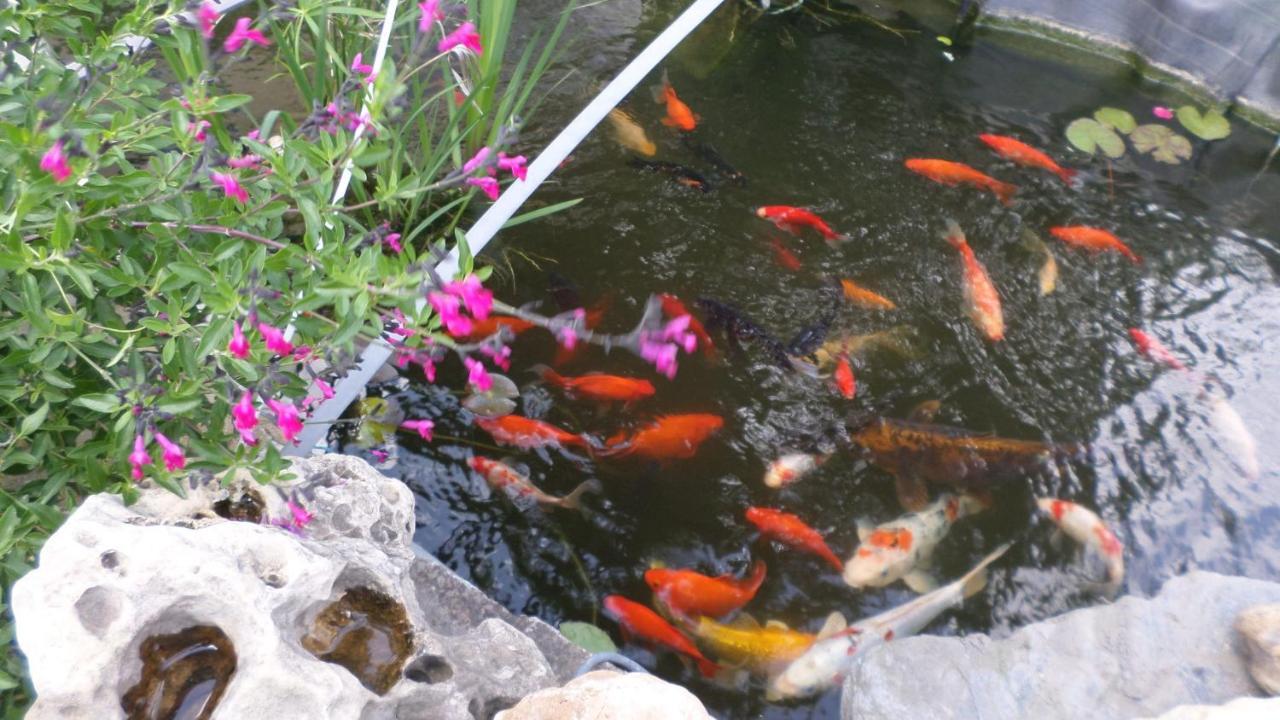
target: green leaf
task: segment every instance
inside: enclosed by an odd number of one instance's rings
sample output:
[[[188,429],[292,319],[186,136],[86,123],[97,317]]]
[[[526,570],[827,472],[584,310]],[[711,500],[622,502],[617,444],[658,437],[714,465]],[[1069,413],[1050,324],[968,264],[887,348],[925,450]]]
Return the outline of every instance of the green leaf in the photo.
[[[1136,121],[1132,115],[1128,112],[1117,108],[1107,107],[1102,107],[1095,112],[1093,117],[1099,122],[1125,134],[1130,133],[1136,126]]]
[[[572,642],[590,653],[615,652],[619,650],[607,633],[592,624],[574,621],[567,621],[560,624],[559,629],[564,636]]]
[[[72,400],[71,404],[87,408],[94,411],[104,413],[109,413],[113,412],[120,406],[120,402],[115,394],[104,393],[80,395]]]
[[[1222,139],[1230,135],[1231,131],[1230,123],[1220,112],[1210,109],[1202,115],[1194,106],[1186,105],[1177,109],[1176,117],[1180,124],[1189,132],[1197,137],[1207,141]]]
[[[1166,164],[1178,164],[1192,156],[1192,147],[1190,141],[1175,132],[1167,126],[1158,124],[1148,124],[1137,127],[1130,137],[1137,152],[1152,155],[1153,159]]]
[[[572,207],[580,203],[583,198],[576,198],[533,210],[513,217],[506,222],[501,229],[506,229],[562,211]]]
[[[1118,158],[1125,154],[1124,142],[1118,134],[1110,127],[1090,118],[1079,118],[1072,122],[1066,129],[1066,137],[1077,148],[1089,154],[1093,154],[1100,149],[1109,157]]]
[[[176,415],[184,414],[196,409],[202,404],[201,398],[174,399],[159,402],[156,407],[161,412]]]
[[[49,403],[45,402],[40,408],[23,418],[19,430],[20,436],[29,436],[42,426],[48,414],[50,407]]]

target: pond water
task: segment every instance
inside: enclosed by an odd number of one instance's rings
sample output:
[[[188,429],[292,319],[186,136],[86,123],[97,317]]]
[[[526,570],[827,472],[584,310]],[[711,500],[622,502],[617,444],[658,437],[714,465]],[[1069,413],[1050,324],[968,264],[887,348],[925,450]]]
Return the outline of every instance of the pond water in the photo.
[[[549,269],[574,281],[585,304],[609,302],[601,330],[621,332],[633,326],[651,292],[731,302],[782,340],[834,310],[833,334],[912,327],[918,355],[872,352],[856,357],[857,398],[846,401],[826,382],[780,368],[752,344],[714,364],[690,355],[670,383],[633,356],[587,348],[561,370],[636,375],[654,380],[657,394],[627,410],[603,411],[536,383],[530,365],[549,362],[557,349],[548,334],[529,331],[517,343],[511,377],[521,385],[520,413],[602,438],[665,413],[718,413],[726,426],[692,458],[660,467],[636,463],[595,463],[559,452],[495,451],[447,387],[462,387],[457,368],[437,387],[408,378],[372,389],[395,399],[410,416],[435,418],[441,439],[426,445],[406,438],[387,468],[417,492],[420,544],[513,611],[559,621],[594,621],[622,641],[598,604],[609,593],[649,602],[642,574],[651,562],[741,576],[757,557],[768,564],[768,578],[746,611],[813,632],[832,609],[858,619],[914,598],[904,586],[855,591],[815,558],[760,540],[742,515],[749,505],[783,508],[806,519],[844,559],[858,546],[857,520],[883,522],[901,514],[890,475],[828,438],[857,411],[904,419],[923,400],[941,401],[937,422],[1005,437],[1082,444],[1079,456],[996,487],[994,508],[958,524],[936,552],[938,576],[954,579],[1001,541],[1017,543],[995,567],[987,590],[926,628],[929,634],[1000,633],[1103,600],[1085,589],[1073,549],[1050,547],[1051,526],[1034,512],[1033,496],[1070,498],[1099,512],[1126,546],[1125,594],[1150,595],[1169,577],[1196,568],[1267,578],[1280,577],[1280,496],[1276,446],[1279,330],[1280,168],[1258,175],[1273,139],[1236,120],[1229,140],[1194,144],[1192,160],[1172,167],[1133,153],[1109,164],[1073,150],[1062,136],[1065,125],[1103,105],[1123,108],[1149,123],[1153,106],[1182,102],[1119,66],[1070,66],[1023,55],[984,35],[952,59],[932,34],[902,15],[893,24],[917,32],[901,38],[865,23],[822,24],[789,17],[739,27],[724,59],[709,73],[674,62],[667,68],[678,94],[702,117],[696,134],[748,178],[745,187],[725,183],[668,128],[645,88],[634,93],[628,108],[658,145],[657,158],[697,168],[715,187],[705,194],[628,166],[629,155],[603,125],[535,197],[535,204],[585,197],[575,209],[504,232],[485,255],[515,274],[492,283],[504,300],[556,309],[547,292]],[[625,651],[664,677],[692,688],[718,717],[838,718],[838,692],[803,703],[768,705],[759,680],[744,689],[709,684],[672,654],[627,645]],[[589,513],[517,508],[466,467],[472,453],[517,459],[542,489],[560,496],[591,477],[604,491],[585,500]],[[986,342],[964,313],[961,261],[941,237],[946,218],[957,220],[999,290],[1008,330],[1002,343]],[[911,156],[961,161],[1020,188],[1009,208],[979,189],[944,187],[903,169]],[[1214,425],[1203,387],[1210,375],[1257,440],[1261,475],[1249,478],[1239,454]],[[999,158],[976,139],[981,132],[1017,137],[1080,171],[1076,186]],[[775,204],[811,207],[852,240],[832,247],[810,232],[793,236],[754,216],[754,207]],[[1076,224],[1110,228],[1145,259],[1137,266],[1114,254],[1087,255],[1049,237],[1049,226]],[[592,73],[611,74],[662,22],[659,16],[623,33],[601,52],[598,37],[574,47]],[[779,491],[762,484],[766,464],[786,450],[835,450],[833,458],[804,481]],[[895,312],[863,311],[831,293],[832,277],[853,279],[895,301]],[[1147,329],[1196,372],[1178,372],[1139,355],[1126,335],[1133,325]],[[1056,292],[1041,297],[1036,277],[1042,257],[1023,245],[1024,228],[1046,241],[1061,268]],[[571,115],[585,98],[562,90],[539,117],[543,137]],[[796,254],[798,270],[778,264],[774,243]]]

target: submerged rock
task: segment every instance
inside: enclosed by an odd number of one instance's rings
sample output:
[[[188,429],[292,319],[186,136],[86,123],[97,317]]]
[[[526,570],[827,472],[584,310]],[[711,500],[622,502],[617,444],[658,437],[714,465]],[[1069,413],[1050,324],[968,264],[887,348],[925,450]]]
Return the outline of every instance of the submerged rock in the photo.
[[[511,709],[497,714],[494,720],[711,720],[701,703],[687,690],[645,673],[621,673],[610,671],[593,671],[573,680],[562,687],[542,690],[527,697]]]
[[[554,684],[585,656],[540,622],[510,616],[437,562],[416,557],[411,542],[414,525],[413,495],[402,483],[382,476],[357,457],[326,456],[296,462],[297,479],[280,487],[234,482],[227,488],[193,487],[185,500],[162,490],[146,490],[131,508],[112,495],[91,496],[44,545],[37,568],[17,583],[12,594],[18,641],[27,657],[37,698],[28,719],[75,718],[252,718],[285,719],[424,718],[485,720],[531,692]],[[305,508],[300,528],[295,514],[286,501]],[[450,603],[467,596],[465,613]],[[539,647],[555,653],[554,668]]]
[[[1241,612],[1236,621],[1235,627],[1243,639],[1250,673],[1253,678],[1263,690],[1273,695],[1280,695],[1280,603],[1251,607]],[[1280,717],[1279,711],[1275,717]]]
[[[1258,694],[1231,625],[1241,609],[1260,603],[1280,601],[1280,584],[1197,571],[1169,580],[1155,598],[1126,597],[1113,604],[1083,609],[1025,627],[998,641],[981,634],[959,638],[924,636],[892,642],[868,654],[846,678],[841,703],[845,720],[871,720],[924,717],[942,720],[954,718],[1065,720],[1119,720],[1157,716],[1179,705],[1210,704]]]

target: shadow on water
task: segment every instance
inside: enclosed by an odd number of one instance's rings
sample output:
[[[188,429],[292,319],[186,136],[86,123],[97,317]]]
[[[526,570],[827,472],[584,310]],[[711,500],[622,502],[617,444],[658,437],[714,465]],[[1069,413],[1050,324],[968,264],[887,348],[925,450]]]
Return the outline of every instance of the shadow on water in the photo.
[[[1268,350],[1277,337],[1280,174],[1274,169],[1255,180],[1272,140],[1236,121],[1229,140],[1196,146],[1192,163],[1168,167],[1131,155],[1108,166],[1069,149],[1061,128],[1103,104],[1124,107],[1146,121],[1153,105],[1180,103],[1122,70],[1088,71],[1019,55],[985,39],[951,62],[929,32],[899,38],[862,23],[824,27],[786,17],[739,29],[725,60],[703,77],[676,63],[668,69],[681,96],[703,117],[698,135],[749,178],[745,188],[726,184],[705,195],[632,168],[606,127],[589,138],[534,203],[584,197],[575,209],[506,232],[489,251],[495,259],[508,248],[543,256],[579,285],[585,302],[613,298],[604,329],[626,330],[654,291],[732,301],[783,338],[820,316],[829,302],[828,277],[848,277],[891,298],[900,310],[883,314],[841,306],[836,329],[857,334],[910,324],[927,352],[914,359],[872,352],[857,361],[858,398],[845,402],[828,385],[782,371],[751,351],[716,365],[687,357],[676,380],[667,383],[630,355],[583,351],[567,372],[606,371],[654,378],[659,394],[624,414],[566,401],[534,380],[528,366],[552,358],[551,338],[531,332],[518,341],[512,377],[521,385],[523,413],[600,436],[661,412],[712,412],[725,416],[726,428],[693,459],[665,467],[597,466],[556,453],[517,453],[541,488],[560,496],[591,476],[606,487],[587,514],[517,508],[491,492],[464,464],[473,448],[457,443],[404,441],[393,468],[418,493],[418,542],[510,609],[552,621],[591,619],[604,593],[649,600],[641,574],[651,561],[741,575],[757,556],[768,563],[769,577],[748,611],[813,631],[833,608],[859,618],[910,599],[903,587],[856,592],[812,558],[760,543],[741,515],[747,505],[779,506],[802,515],[844,557],[857,545],[855,519],[883,521],[900,514],[889,475],[841,452],[810,478],[780,492],[763,487],[763,467],[784,449],[806,448],[854,409],[904,417],[920,400],[941,399],[940,422],[1016,438],[1087,443],[1087,456],[998,490],[996,509],[960,523],[937,552],[938,574],[954,578],[1002,540],[1021,541],[995,571],[988,591],[933,623],[928,633],[1001,632],[1101,601],[1084,591],[1073,554],[1049,548],[1049,525],[1033,515],[1033,495],[1065,496],[1098,510],[1128,547],[1126,593],[1151,595],[1166,578],[1195,567],[1258,577],[1280,577],[1280,495],[1269,490],[1278,456],[1269,442],[1280,413],[1273,405],[1280,360]],[[1144,326],[1198,371],[1216,376],[1259,442],[1263,476],[1249,480],[1213,428],[1199,382],[1143,359],[1126,338],[1129,326]],[[643,664],[694,689],[718,716],[778,718],[838,717],[837,693],[798,706],[768,706],[759,686],[730,690],[708,684],[672,656],[627,647]],[[999,345],[983,342],[963,313],[958,258],[940,237],[946,217],[958,221],[1002,294],[1008,333]],[[383,387],[413,417],[433,417],[441,434],[484,441],[452,394],[412,377]],[[986,193],[931,184],[901,168],[907,157],[940,157],[965,162],[1019,187],[1016,204],[1005,209]],[[649,30],[631,30],[638,4],[610,2],[599,11],[619,15],[591,32],[620,33],[606,48],[595,37],[569,51],[597,76],[619,68]],[[1048,173],[1014,166],[990,153],[975,137],[985,132],[1016,136],[1081,171],[1073,190]],[[805,204],[853,239],[833,248],[814,236],[791,237],[752,215],[759,204]],[[1072,251],[1046,235],[1049,226],[1079,223],[1111,228],[1145,258],[1142,264]],[[712,171],[659,122],[661,109],[639,90],[628,103],[664,159]],[[581,75],[556,92],[529,137],[544,138],[579,106],[590,79]],[[1049,242],[1061,268],[1058,291],[1041,298],[1035,276],[1040,260],[1020,242],[1025,228]],[[498,289],[507,301],[545,303],[545,274],[517,262],[516,283]],[[776,239],[801,260],[796,272],[778,266],[770,246]]]

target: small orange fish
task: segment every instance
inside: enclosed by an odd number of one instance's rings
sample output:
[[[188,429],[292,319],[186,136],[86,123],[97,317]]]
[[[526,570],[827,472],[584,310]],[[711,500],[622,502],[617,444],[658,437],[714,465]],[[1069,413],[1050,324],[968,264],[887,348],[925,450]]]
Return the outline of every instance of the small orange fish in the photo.
[[[829,242],[842,241],[848,239],[835,231],[818,215],[804,208],[789,206],[780,205],[776,206],[762,206],[756,209],[756,214],[759,218],[770,220],[779,228],[798,235],[801,227],[809,227],[820,233]]]
[[[1148,358],[1162,363],[1174,369],[1186,371],[1187,367],[1166,347],[1154,337],[1138,328],[1129,328],[1129,334],[1132,340],[1141,353]]]
[[[538,488],[524,475],[505,463],[480,456],[473,456],[467,461],[470,467],[485,478],[486,482],[495,490],[500,490],[515,498],[530,498],[539,504],[552,506],[573,510],[581,509],[581,497],[587,492],[598,490],[600,485],[594,480],[585,481],[564,497],[551,496]]]
[[[1083,226],[1061,226],[1049,228],[1050,234],[1070,245],[1094,252],[1111,251],[1118,252],[1136,264],[1141,263],[1141,258],[1135,253],[1122,241],[1110,232],[1102,229]]]
[[[896,304],[887,298],[859,285],[848,279],[841,279],[840,281],[845,298],[857,305],[864,308],[876,310],[896,310]]]
[[[964,276],[965,284],[964,295],[969,314],[974,323],[987,339],[993,341],[1003,340],[1004,334],[1004,324],[999,296],[982,263],[977,259],[967,241],[964,234],[954,221],[948,220],[947,225],[946,241],[959,251],[964,265]]]
[[[1070,187],[1077,172],[1063,168],[1045,153],[1013,138],[991,134],[981,134],[978,138],[1001,156],[1023,166],[1045,169],[1059,176],[1062,181]]]
[[[676,296],[664,293],[659,295],[663,312],[669,320],[686,314],[691,318],[689,327],[689,331],[694,333],[698,340],[698,344],[706,358],[712,360],[716,359],[716,352],[715,345],[702,324]]]
[[[667,116],[660,121],[665,125],[688,133],[696,129],[699,117],[693,113],[689,106],[679,99],[672,85],[666,72],[664,71],[661,84],[654,89],[655,101],[666,104]]]
[[[774,509],[757,507],[749,507],[745,513],[746,519],[758,528],[763,536],[787,546],[816,555],[833,566],[837,572],[843,572],[844,564],[833,552],[819,533],[795,515]]]
[[[837,388],[845,399],[851,399],[855,396],[856,390],[856,382],[849,359],[847,354],[840,354],[834,376]]]
[[[781,243],[777,238],[770,238],[771,247],[773,251],[774,258],[778,265],[793,272],[798,271],[802,268],[802,263],[798,257]]]
[[[629,437],[621,433],[608,440],[604,449],[596,453],[596,457],[609,459],[633,457],[663,462],[693,457],[702,443],[722,428],[724,423],[723,418],[713,414],[678,414],[661,416],[648,425],[635,432]]]
[[[584,449],[591,448],[588,439],[582,435],[576,435],[544,422],[516,415],[506,415],[495,419],[477,419],[476,424],[491,435],[496,442],[525,449],[549,445],[574,446]]]
[[[531,322],[515,317],[495,315],[491,315],[483,320],[474,320],[471,332],[458,339],[469,343],[476,342],[488,338],[503,328],[509,330],[513,336],[518,336],[535,325]]]
[[[904,162],[906,168],[936,182],[950,186],[961,184],[967,184],[991,191],[1004,205],[1012,205],[1012,195],[1017,191],[1016,186],[996,180],[965,164],[938,159],[909,159]]]
[[[603,403],[629,403],[652,396],[656,391],[652,383],[646,380],[599,373],[595,373],[574,377],[562,376],[547,366],[535,366],[534,370],[539,372],[544,381],[564,391],[566,395],[572,398],[581,398]]]
[[[719,671],[719,667],[701,653],[691,640],[652,610],[640,604],[617,595],[606,596],[603,602],[605,613],[620,625],[625,639],[635,638],[659,646],[669,648],[694,660],[704,677],[712,677]]]
[[[661,601],[674,612],[690,617],[702,615],[714,618],[722,617],[739,609],[754,597],[766,577],[766,565],[757,560],[749,577],[739,580],[729,575],[711,577],[686,569],[651,568],[643,574],[645,581]]]

